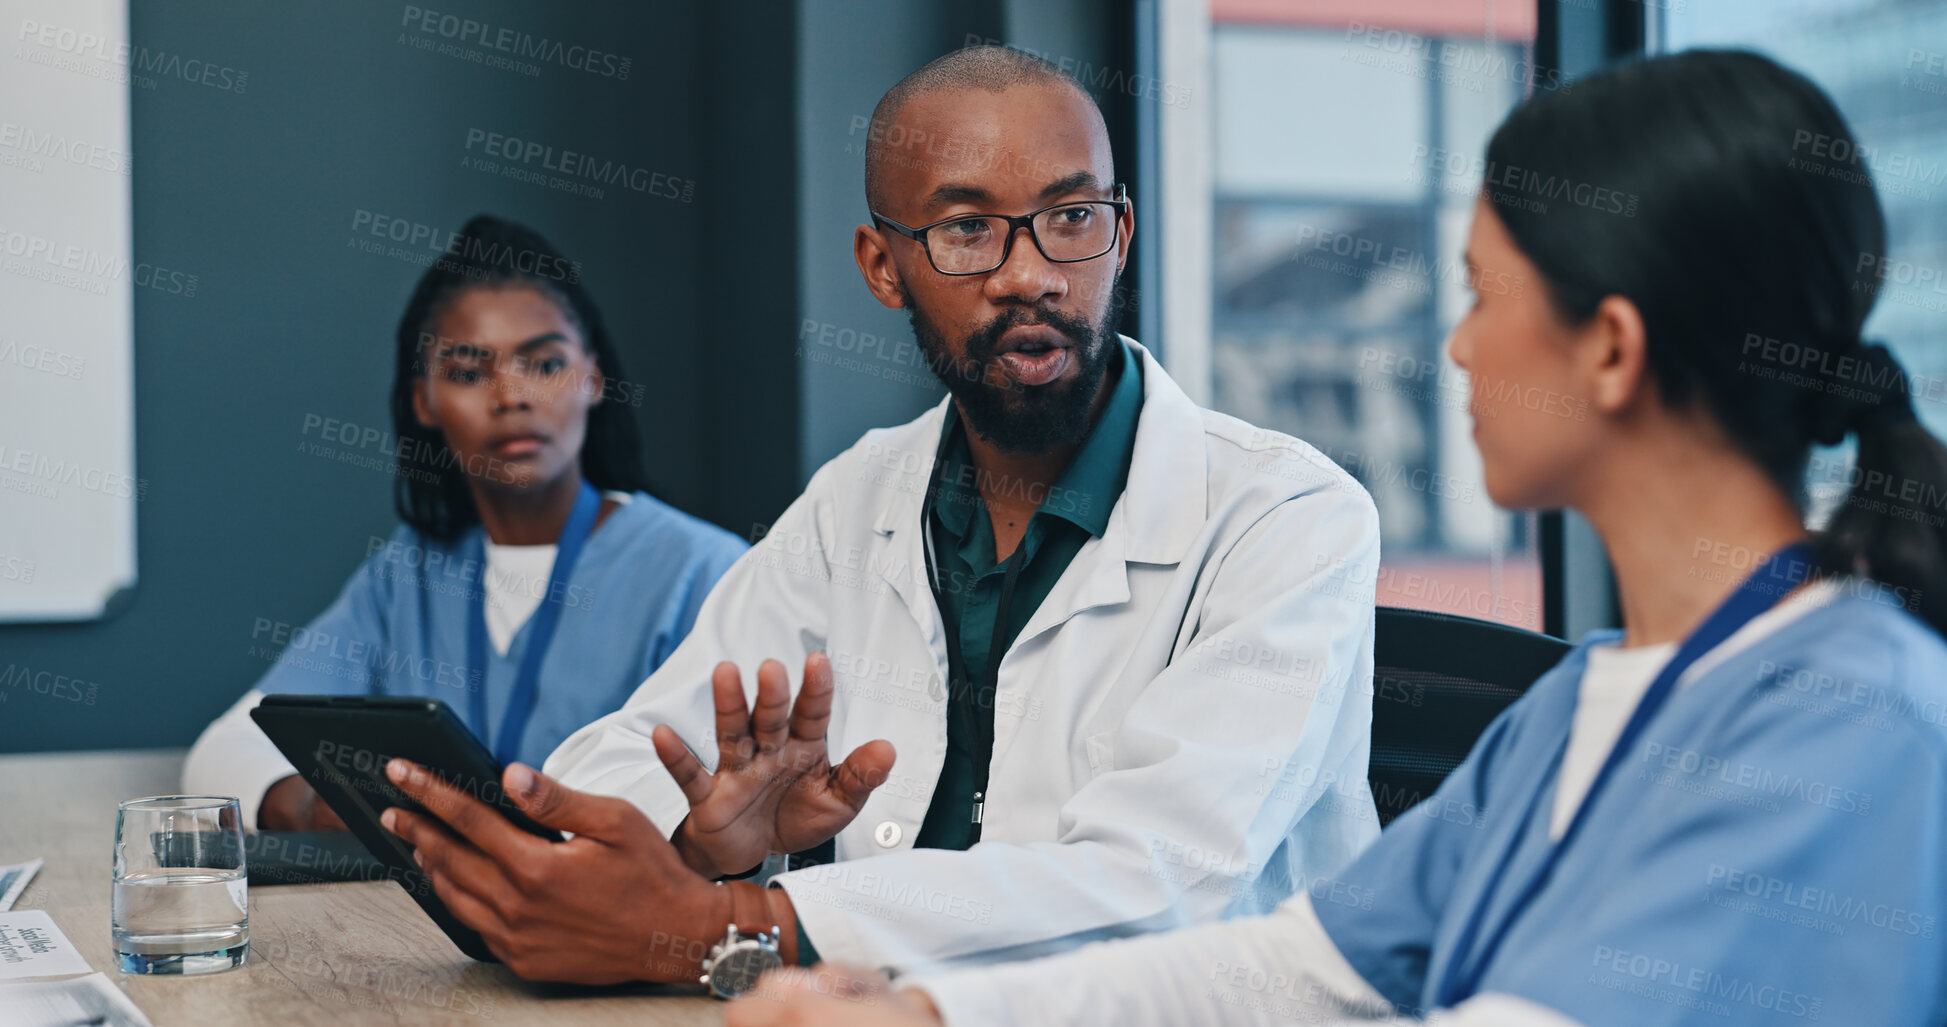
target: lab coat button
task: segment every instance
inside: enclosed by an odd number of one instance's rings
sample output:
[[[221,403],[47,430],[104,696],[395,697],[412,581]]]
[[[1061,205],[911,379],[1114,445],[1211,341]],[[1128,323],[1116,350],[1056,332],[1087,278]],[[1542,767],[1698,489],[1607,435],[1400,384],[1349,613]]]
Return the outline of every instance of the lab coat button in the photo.
[[[880,823],[876,828],[874,834],[875,841],[883,848],[893,848],[898,844],[902,836],[902,827],[891,819]]]

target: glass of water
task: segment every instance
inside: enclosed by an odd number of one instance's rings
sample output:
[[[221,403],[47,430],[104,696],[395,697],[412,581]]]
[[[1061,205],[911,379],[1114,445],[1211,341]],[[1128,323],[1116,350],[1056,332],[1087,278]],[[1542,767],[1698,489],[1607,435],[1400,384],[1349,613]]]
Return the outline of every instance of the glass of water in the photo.
[[[196,974],[230,969],[244,962],[248,949],[247,886],[239,804],[237,798],[204,796],[163,796],[129,800],[119,804],[113,863],[112,932],[118,964],[122,972],[148,974]]]

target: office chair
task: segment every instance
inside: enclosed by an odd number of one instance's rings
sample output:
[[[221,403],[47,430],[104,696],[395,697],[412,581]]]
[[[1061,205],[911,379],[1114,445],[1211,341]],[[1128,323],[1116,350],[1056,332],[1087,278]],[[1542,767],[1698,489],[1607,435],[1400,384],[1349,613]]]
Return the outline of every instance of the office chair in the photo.
[[[1381,607],[1376,610],[1371,757],[1368,777],[1382,827],[1435,791],[1448,774],[1462,762],[1488,724],[1569,651],[1570,643],[1552,636],[1474,618],[1405,608]]]

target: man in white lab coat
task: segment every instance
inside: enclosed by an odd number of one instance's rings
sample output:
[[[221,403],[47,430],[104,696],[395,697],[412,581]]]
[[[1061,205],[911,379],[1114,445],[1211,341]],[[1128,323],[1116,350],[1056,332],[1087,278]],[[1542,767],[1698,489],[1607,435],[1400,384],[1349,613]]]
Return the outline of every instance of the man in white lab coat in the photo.
[[[1135,226],[1098,109],[1051,65],[1009,49],[975,48],[942,57],[894,87],[874,113],[866,172],[872,223],[856,230],[855,257],[876,299],[910,312],[920,349],[952,395],[910,424],[873,431],[827,464],[705,601],[692,634],[620,710],[570,736],[538,775],[516,764],[504,785],[540,821],[575,834],[569,843],[542,843],[407,766],[395,778],[441,819],[389,811],[388,824],[415,846],[439,893],[523,977],[580,981],[711,979],[725,993],[740,985],[703,965],[719,941],[753,959],[907,967],[1021,958],[1107,938],[1262,911],[1347,863],[1378,831],[1366,785],[1377,516],[1363,488],[1307,444],[1195,406],[1143,347],[1114,333],[1114,295]],[[805,665],[795,697],[783,662]]]

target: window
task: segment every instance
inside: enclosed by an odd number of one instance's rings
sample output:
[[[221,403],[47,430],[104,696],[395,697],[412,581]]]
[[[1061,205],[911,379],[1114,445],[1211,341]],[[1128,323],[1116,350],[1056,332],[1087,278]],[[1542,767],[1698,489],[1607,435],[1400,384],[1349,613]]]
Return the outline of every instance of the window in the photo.
[[[1947,313],[1947,0],[1713,0],[1707,3],[1671,0],[1652,36],[1664,50],[1735,46],[1757,50],[1812,78],[1834,98],[1857,138],[1849,140],[1805,139],[1805,157],[1841,173],[1870,174],[1888,222],[1888,253],[1861,257],[1873,261],[1880,283],[1879,297],[1865,330],[1866,339],[1885,342],[1913,377],[1913,402],[1923,422],[1937,435],[1947,435],[1947,342],[1942,314]],[[1813,523],[1820,523],[1845,496],[1852,471],[1850,448],[1815,454],[1808,473]]]
[[[1534,515],[1502,512],[1487,498],[1471,439],[1466,376],[1444,356],[1445,336],[1467,307],[1461,259],[1489,134],[1528,89],[1536,24],[1534,5],[1491,0],[1370,0],[1297,4],[1258,0],[1212,0],[1209,10],[1203,137],[1208,150],[1207,190],[1173,191],[1169,204],[1208,204],[1209,334],[1164,341],[1178,377],[1205,385],[1211,406],[1254,423],[1302,437],[1339,463],[1372,493],[1381,518],[1383,565],[1375,586],[1379,604],[1433,609],[1542,629],[1541,582]]]

